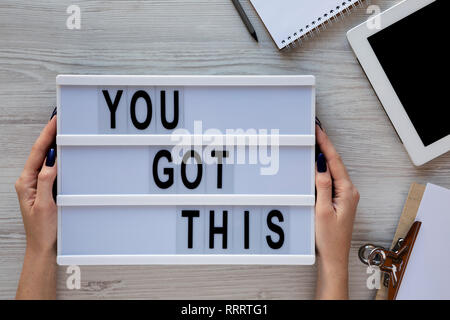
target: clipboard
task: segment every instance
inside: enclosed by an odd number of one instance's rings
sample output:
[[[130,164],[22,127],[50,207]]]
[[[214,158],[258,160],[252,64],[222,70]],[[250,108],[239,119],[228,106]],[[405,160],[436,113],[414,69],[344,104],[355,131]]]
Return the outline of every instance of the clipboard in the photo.
[[[382,272],[382,286],[378,291],[375,298],[377,300],[394,300],[396,297],[413,248],[415,241],[420,230],[421,222],[415,221],[417,214],[425,189],[424,185],[413,183],[410,188],[399,222],[390,250],[369,244],[362,246],[359,251],[359,257],[362,262],[367,265],[378,266]]]

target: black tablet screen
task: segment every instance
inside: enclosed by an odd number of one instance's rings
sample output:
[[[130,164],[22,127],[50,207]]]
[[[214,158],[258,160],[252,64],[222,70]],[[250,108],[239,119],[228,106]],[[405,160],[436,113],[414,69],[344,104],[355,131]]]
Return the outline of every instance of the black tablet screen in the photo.
[[[450,90],[448,76],[449,55],[446,43],[448,39],[447,33],[446,18],[447,11],[444,7],[445,0],[438,0],[369,37],[368,40],[381,64],[399,98],[424,145],[427,146],[450,134],[450,122],[449,116],[450,112],[449,99]]]

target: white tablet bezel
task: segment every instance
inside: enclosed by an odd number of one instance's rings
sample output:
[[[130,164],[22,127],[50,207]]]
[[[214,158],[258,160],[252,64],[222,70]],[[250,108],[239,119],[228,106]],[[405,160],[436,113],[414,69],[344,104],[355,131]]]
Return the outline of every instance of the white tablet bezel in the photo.
[[[347,32],[347,38],[386,112],[404,145],[413,163],[417,166],[419,166],[437,157],[450,150],[450,134],[443,138],[425,147],[406,112],[374,52],[367,38],[376,33],[424,7],[432,3],[437,0],[404,0],[386,11],[375,16]],[[380,22],[381,28],[372,28],[368,26],[374,26],[375,19]],[[422,79],[422,81],[429,81],[432,79]]]

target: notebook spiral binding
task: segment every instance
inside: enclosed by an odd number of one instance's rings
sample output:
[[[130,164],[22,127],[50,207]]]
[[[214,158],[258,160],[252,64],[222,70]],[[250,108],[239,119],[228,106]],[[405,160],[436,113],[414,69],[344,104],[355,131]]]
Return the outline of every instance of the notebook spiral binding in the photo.
[[[288,50],[302,44],[305,41],[311,38],[313,38],[315,33],[318,34],[323,31],[327,28],[327,24],[332,26],[333,20],[338,22],[340,18],[344,19],[345,15],[350,15],[352,9],[362,4],[363,1],[370,6],[371,0],[357,0],[356,2],[353,0],[342,0],[342,4],[334,8],[329,10],[329,12],[324,13],[323,17],[319,17],[314,21],[311,22],[311,25],[307,25],[299,29],[299,33],[296,32],[281,42],[285,45],[282,50]],[[305,31],[307,32],[300,36],[297,36]],[[322,20],[326,20],[323,23]]]

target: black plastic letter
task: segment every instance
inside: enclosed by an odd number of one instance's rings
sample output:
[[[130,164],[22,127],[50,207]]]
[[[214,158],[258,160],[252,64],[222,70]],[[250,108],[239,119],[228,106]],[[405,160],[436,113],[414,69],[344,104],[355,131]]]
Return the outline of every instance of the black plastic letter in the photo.
[[[278,225],[273,223],[272,221],[273,217],[277,218],[279,222],[283,222],[284,220],[282,213],[278,210],[271,210],[267,216],[267,225],[270,230],[278,234],[279,235],[279,239],[276,243],[272,240],[271,236],[267,235],[266,237],[267,243],[271,249],[279,249],[283,246],[284,242],[284,232],[282,228]]]
[[[222,234],[222,247],[223,249],[227,249],[227,236],[228,226],[227,228],[228,220],[228,211],[224,209],[222,217],[223,222],[221,227],[215,227],[214,216],[215,218],[214,210],[210,210],[210,216],[209,237],[209,248],[212,249],[214,248],[214,235],[217,234]]]
[[[169,177],[166,181],[161,181],[158,175],[158,165],[159,161],[161,158],[165,158],[170,162],[172,162],[172,158],[171,153],[167,150],[161,150],[157,152],[153,161],[152,172],[153,170],[153,177],[155,182],[158,187],[162,189],[166,189],[172,186],[174,181],[174,172],[173,168],[164,168],[163,173]]]
[[[111,129],[115,129],[116,127],[116,113],[123,91],[124,90],[118,90],[115,97],[114,102],[111,101],[108,90],[102,90],[104,97],[110,111],[110,123]]]
[[[223,173],[223,158],[226,157],[224,158],[228,157],[228,151],[224,150],[222,151],[216,152],[216,150],[212,150],[211,152],[211,156],[213,157],[217,157],[218,160],[217,161],[218,166],[217,169],[217,187],[218,189],[222,189],[222,185],[223,177],[222,179]]]
[[[195,150],[191,150],[191,151],[186,153],[183,157],[181,165],[181,175],[182,181],[185,186],[190,189],[194,189],[198,187],[201,181],[202,177],[202,165],[200,156]],[[192,182],[191,182],[187,179],[186,170],[186,164],[189,158],[194,158],[197,163],[197,175],[196,179]]]
[[[166,116],[166,94],[164,90],[163,89],[160,93],[160,98],[161,116],[161,120],[162,124],[165,128],[170,130],[176,128],[177,125],[179,120],[179,91],[177,90],[174,91],[174,116],[173,121],[169,122],[167,121]]]
[[[195,217],[199,217],[200,215],[200,211],[198,210],[182,210],[182,217],[187,217],[188,219],[188,248],[191,249],[193,248],[193,218]]]
[[[130,105],[130,109],[131,119],[134,126],[138,129],[143,130],[147,128],[150,125],[152,117],[152,104],[151,99],[147,92],[142,90],[139,90],[134,93],[132,97]],[[139,122],[136,116],[136,103],[139,98],[143,98],[145,100],[147,108],[147,113],[146,118],[144,122]]]
[[[249,215],[249,211],[245,210],[247,211],[244,211],[244,247],[245,249],[249,249]]]

